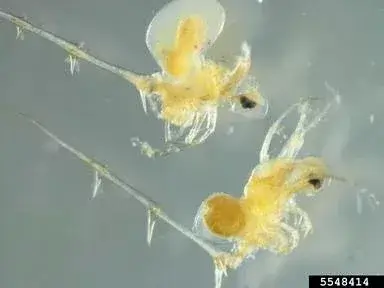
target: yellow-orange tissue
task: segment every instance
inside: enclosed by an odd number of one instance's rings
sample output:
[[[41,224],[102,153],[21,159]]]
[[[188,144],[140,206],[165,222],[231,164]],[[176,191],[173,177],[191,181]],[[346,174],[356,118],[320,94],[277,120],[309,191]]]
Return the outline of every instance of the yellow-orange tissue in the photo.
[[[181,20],[178,26],[174,41],[173,47],[170,49],[163,48],[162,50],[164,67],[166,72],[175,77],[180,77],[187,76],[193,66],[194,58],[198,56],[199,51],[202,49],[202,45],[206,40],[206,22],[197,15],[195,16],[191,16]]]
[[[237,250],[229,259],[228,266],[235,266],[247,256],[257,249],[267,249],[279,253],[289,253],[297,246],[299,239],[299,233],[284,220],[287,212],[297,213],[296,216],[306,218],[302,223],[300,228],[307,233],[312,229],[307,214],[290,202],[297,193],[317,191],[327,176],[325,164],[318,158],[310,157],[299,160],[286,159],[272,160],[268,165],[269,173],[263,175],[253,174],[249,179],[240,198],[236,198],[224,193],[217,193],[212,195],[202,203],[201,217],[206,228],[216,236],[235,241],[237,245]],[[295,179],[292,179],[294,173],[298,173]]]
[[[232,65],[227,63],[218,62],[207,58],[206,52],[221,32],[221,21],[225,19],[220,16],[224,11],[219,2],[213,1],[207,4],[212,11],[208,12],[197,4],[182,0],[170,3],[157,13],[147,31],[147,46],[163,70],[150,76],[138,77],[132,81],[140,92],[145,111],[149,108],[161,119],[165,122],[165,140],[172,148],[174,143],[180,143],[186,147],[204,142],[215,130],[217,121],[218,108],[222,106],[229,106],[232,111],[236,109],[249,113],[253,111],[257,118],[265,117],[267,101],[259,93],[258,84],[250,74],[251,62],[251,48],[245,41],[241,47],[241,52]],[[150,148],[148,143],[139,141],[136,137],[132,143],[140,146],[143,152],[151,157],[162,153],[162,151]],[[173,15],[171,11],[179,11],[182,15]],[[169,19],[176,16],[175,20]]]
[[[215,236],[234,243],[234,248],[231,253],[220,255],[215,260],[216,265],[221,269],[228,267],[235,268],[246,258],[259,249],[264,249],[281,254],[289,253],[299,244],[300,232],[305,236],[312,231],[311,221],[307,213],[299,207],[295,201],[295,196],[299,194],[310,195],[320,190],[326,180],[336,178],[329,173],[329,169],[321,158],[309,156],[302,158],[297,158],[297,154],[304,143],[304,135],[321,120],[330,107],[330,102],[324,110],[316,114],[311,122],[307,119],[310,111],[309,102],[305,102],[291,107],[272,125],[266,136],[260,155],[260,162],[252,171],[240,197],[236,197],[225,193],[214,193],[203,201],[195,220],[195,225],[201,222],[208,231]],[[295,130],[290,136],[277,157],[271,159],[268,153],[272,137],[278,134],[282,127],[282,120],[296,107],[300,114],[299,121]]]

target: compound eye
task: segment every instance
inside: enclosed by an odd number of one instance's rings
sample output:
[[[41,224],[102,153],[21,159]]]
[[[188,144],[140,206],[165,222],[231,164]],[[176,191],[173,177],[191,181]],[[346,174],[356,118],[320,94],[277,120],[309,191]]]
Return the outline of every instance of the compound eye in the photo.
[[[256,80],[252,75],[248,75],[246,78],[235,91],[235,97],[230,110],[236,114],[239,114],[249,119],[263,119],[267,115],[269,107],[267,99],[263,97],[258,89],[258,84]]]
[[[239,100],[242,107],[242,108],[247,109],[252,109],[256,107],[257,105],[257,103],[251,99],[250,99],[245,95],[240,95],[239,98],[240,98]]]
[[[233,104],[230,110],[234,113],[243,116],[245,120],[246,119],[250,120],[255,119],[264,119],[268,112],[268,103],[266,99],[262,99],[262,103],[256,101],[247,95],[246,94],[242,94],[236,97],[239,97],[234,105]]]
[[[318,190],[322,187],[323,183],[323,180],[318,178],[312,178],[308,180],[308,183],[313,186],[314,189]]]

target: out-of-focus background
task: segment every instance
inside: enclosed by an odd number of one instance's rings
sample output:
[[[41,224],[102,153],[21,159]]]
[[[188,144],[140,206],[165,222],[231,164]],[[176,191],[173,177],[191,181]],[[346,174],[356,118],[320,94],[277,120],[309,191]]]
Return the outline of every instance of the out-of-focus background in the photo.
[[[268,252],[259,253],[224,281],[224,287],[307,288],[307,275],[323,273],[384,273],[383,226],[383,206],[371,207],[368,194],[375,193],[378,200],[383,198],[382,181],[384,158],[383,108],[384,100],[384,43],[382,31],[384,24],[384,2],[380,0],[359,1],[355,0],[265,0],[261,5],[255,0],[221,0],[228,14],[224,31],[211,52],[218,57],[238,54],[241,41],[248,40],[252,47],[253,72],[260,81],[261,90],[271,104],[270,115],[264,120],[251,120],[220,110],[218,130],[205,144],[164,159],[151,160],[141,156],[130,144],[130,137],[138,136],[158,146],[162,144],[163,127],[161,122],[143,113],[137,91],[125,81],[86,63],[81,63],[80,74],[72,78],[64,69],[65,53],[57,46],[27,32],[24,41],[15,41],[16,27],[6,22],[0,23],[0,106],[11,105],[21,111],[33,115],[61,137],[82,151],[105,163],[117,173],[159,202],[167,212],[183,224],[190,227],[200,202],[212,192],[221,191],[240,195],[252,168],[257,164],[259,149],[269,125],[292,103],[305,96],[329,97],[325,82],[335,88],[341,96],[341,104],[329,113],[326,121],[308,134],[301,155],[318,155],[323,157],[336,173],[359,183],[358,189],[336,181],[316,197],[298,199],[313,219],[314,234],[301,241],[299,247],[289,256],[276,256]],[[93,172],[54,143],[33,126],[7,112],[0,112],[0,288],[133,287],[163,288],[176,287],[213,287],[213,269],[211,259],[193,243],[164,224],[156,226],[152,247],[148,248],[145,241],[145,211],[137,202],[109,183],[103,182],[103,194],[91,201]],[[0,0],[0,8],[21,16],[26,15],[31,22],[67,39],[84,43],[91,52],[108,61],[141,73],[152,73],[158,68],[145,46],[145,34],[147,26],[157,10],[168,1],[162,0],[97,1],[83,0]],[[358,198],[360,188],[367,188],[366,196]],[[288,124],[292,126],[296,120],[293,116]]]

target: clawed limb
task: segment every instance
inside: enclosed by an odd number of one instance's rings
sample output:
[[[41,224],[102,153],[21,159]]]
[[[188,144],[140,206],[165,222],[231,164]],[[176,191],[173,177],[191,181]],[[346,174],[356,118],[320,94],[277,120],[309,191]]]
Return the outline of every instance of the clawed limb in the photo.
[[[294,217],[294,226],[298,228],[303,234],[305,238],[309,233],[313,233],[313,228],[311,220],[307,212],[302,209],[301,209],[293,200],[288,203],[286,212],[290,214]]]
[[[214,131],[216,127],[217,115],[217,108],[211,107],[205,109],[207,110],[201,113],[196,113],[194,120],[190,129],[185,139],[185,143],[190,144],[194,143],[197,144],[203,143]]]
[[[279,224],[280,228],[280,230],[276,235],[276,239],[275,237],[276,243],[274,249],[277,253],[282,254],[288,254],[293,251],[293,249],[297,247],[300,237],[299,233],[296,229],[291,226],[283,222]]]
[[[191,124],[183,126],[175,126],[168,122],[165,123],[165,148],[161,149],[153,148],[148,142],[142,141],[136,137],[131,139],[132,145],[140,148],[142,153],[150,158],[154,158],[162,156],[167,156],[173,153],[179,152],[191,147],[202,143],[215,131],[217,116],[217,112],[216,108],[211,108],[201,113],[195,113]]]
[[[288,138],[280,152],[277,156],[277,158],[296,158],[304,143],[304,138],[307,133],[316,126],[319,122],[323,120],[325,116],[330,109],[334,101],[337,103],[337,97],[335,96],[333,100],[326,103],[325,107],[321,111],[315,112],[309,107],[310,101],[317,100],[319,98],[310,98],[302,99],[299,103],[295,103],[284,112],[271,126],[268,131],[259,154],[259,162],[264,163],[271,159],[271,155],[269,155],[272,139],[275,135],[279,135],[279,133],[283,127],[282,123],[288,115],[296,109],[299,115],[299,120],[292,134]],[[314,115],[310,120],[309,115],[312,111]]]

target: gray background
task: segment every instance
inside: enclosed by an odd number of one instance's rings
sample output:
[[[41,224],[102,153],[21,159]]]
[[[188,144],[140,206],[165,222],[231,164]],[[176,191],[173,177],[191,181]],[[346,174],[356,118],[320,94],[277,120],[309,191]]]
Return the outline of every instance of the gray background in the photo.
[[[383,52],[384,2],[380,0],[290,0],[267,0],[261,5],[255,0],[222,0],[227,12],[227,23],[221,38],[217,41],[213,54],[223,56],[238,53],[241,41],[247,40],[252,44],[253,72],[261,82],[261,90],[271,103],[270,118],[252,121],[220,110],[218,129],[206,144],[165,159],[152,160],[142,157],[131,147],[130,138],[137,135],[160,146],[163,130],[161,122],[143,113],[137,91],[125,81],[86,63],[81,63],[81,73],[74,78],[64,73],[65,53],[54,45],[29,33],[23,42],[15,40],[15,28],[8,23],[0,23],[0,105],[11,104],[19,110],[33,115],[72,145],[106,163],[117,173],[161,203],[165,210],[185,225],[191,226],[195,212],[201,201],[212,192],[225,191],[239,196],[251,170],[257,164],[259,148],[268,127],[279,114],[300,97],[326,95],[325,81],[337,89],[342,97],[342,106],[328,115],[328,119],[308,135],[302,153],[323,156],[335,172],[357,181],[381,199],[383,195],[382,189],[383,149],[384,59]],[[108,182],[103,185],[105,193],[91,202],[92,172],[32,126],[7,112],[0,113],[0,288],[103,287],[213,287],[213,270],[210,258],[193,243],[164,224],[157,225],[152,248],[147,248],[145,241],[145,209]],[[283,257],[260,253],[225,280],[224,287],[306,287],[307,275],[313,273],[383,273],[383,207],[371,209],[365,197],[362,214],[358,214],[356,206],[358,189],[339,183],[334,183],[317,197],[299,199],[313,220],[315,233],[303,241],[291,255]],[[153,73],[157,68],[145,46],[144,37],[146,28],[157,9],[164,5],[165,0],[94,1],[86,0],[0,0],[0,8],[21,15],[26,14],[32,22],[70,40],[85,41],[87,48],[104,59],[141,73]],[[226,133],[231,125],[235,129],[233,134]],[[375,121],[370,123],[369,116],[375,114]]]

